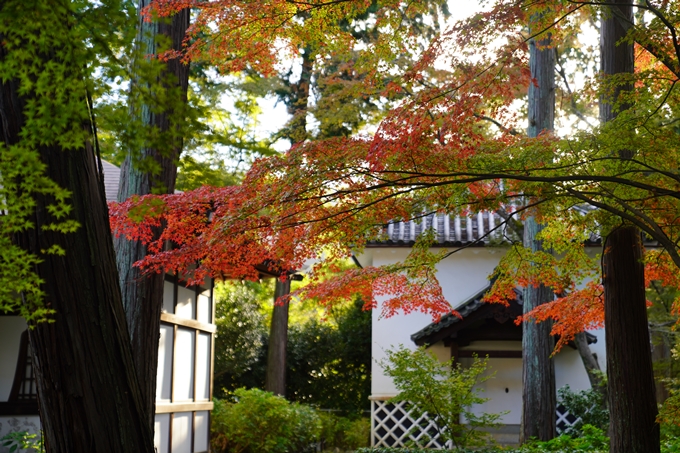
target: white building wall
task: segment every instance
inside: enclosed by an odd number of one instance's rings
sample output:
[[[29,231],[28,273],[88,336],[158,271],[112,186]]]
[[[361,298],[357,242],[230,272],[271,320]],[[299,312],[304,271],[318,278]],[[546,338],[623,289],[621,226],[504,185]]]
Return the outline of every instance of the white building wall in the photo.
[[[488,286],[488,278],[504,253],[504,248],[469,248],[458,251],[438,265],[438,276],[445,297],[455,307],[466,301]],[[391,379],[385,375],[381,362],[386,359],[386,350],[397,348],[401,345],[414,350],[416,345],[411,341],[410,336],[432,322],[431,316],[420,313],[401,314],[388,318],[381,318],[379,308],[373,312],[372,355],[372,399],[384,399],[395,396],[398,392]],[[488,402],[473,408],[474,413],[496,413],[509,412],[501,418],[503,424],[519,424],[521,420],[522,390],[521,358],[491,358],[487,373],[496,373],[494,377],[479,386],[483,397],[490,398]],[[588,377],[577,351],[566,346],[555,357],[556,385],[558,389],[567,384],[576,391],[590,388]],[[405,260],[410,248],[385,248],[372,248],[360,258],[361,264],[379,266]],[[521,342],[508,342],[502,346],[497,342],[474,342],[469,346],[460,349],[490,350],[495,349],[521,350]],[[605,369],[605,345],[604,330],[591,331],[599,340],[589,346],[597,356],[601,369]],[[442,360],[450,358],[450,351],[442,343],[432,346],[433,352]],[[460,359],[464,364],[472,359]]]
[[[199,293],[195,287],[186,288],[181,282],[175,283],[173,276],[166,276],[160,334],[157,383],[155,427],[154,443],[159,453],[198,453],[208,451],[210,411],[213,407],[212,398],[212,369],[213,340],[215,329],[213,318],[212,290],[203,288]],[[212,283],[205,285],[210,288]]]
[[[499,248],[468,248],[458,251],[437,265],[438,277],[445,297],[455,308],[488,286],[488,278],[506,250]],[[383,398],[395,396],[398,392],[391,379],[385,375],[381,362],[385,360],[387,350],[397,348],[401,345],[414,350],[416,345],[411,341],[410,336],[433,321],[430,315],[412,311],[409,315],[400,314],[387,318],[380,318],[380,307],[373,312],[372,347],[372,398]],[[376,248],[371,250],[371,261],[362,263],[379,266],[405,260],[410,248]],[[379,305],[383,299],[378,301]]]
[[[18,316],[0,316],[0,356],[2,359],[2,364],[0,367],[0,401],[7,401],[10,394],[14,379],[19,352],[21,335],[27,328],[24,319]]]

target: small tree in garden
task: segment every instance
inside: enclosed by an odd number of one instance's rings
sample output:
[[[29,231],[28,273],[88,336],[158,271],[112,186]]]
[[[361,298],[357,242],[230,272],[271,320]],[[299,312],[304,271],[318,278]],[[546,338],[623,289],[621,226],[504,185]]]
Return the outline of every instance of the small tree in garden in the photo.
[[[470,446],[484,445],[487,435],[476,428],[496,426],[502,414],[476,414],[471,410],[473,405],[487,402],[488,398],[481,397],[475,386],[493,377],[493,375],[483,375],[487,368],[487,360],[474,357],[470,367],[463,368],[460,362],[454,365],[453,359],[442,363],[431,353],[422,348],[413,351],[403,348],[387,352],[388,362],[383,365],[388,376],[393,379],[400,393],[391,401],[407,401],[412,404],[412,409],[418,416],[427,413],[430,418],[436,418],[440,439],[445,442],[450,442],[457,451]],[[461,415],[466,422],[461,424]]]

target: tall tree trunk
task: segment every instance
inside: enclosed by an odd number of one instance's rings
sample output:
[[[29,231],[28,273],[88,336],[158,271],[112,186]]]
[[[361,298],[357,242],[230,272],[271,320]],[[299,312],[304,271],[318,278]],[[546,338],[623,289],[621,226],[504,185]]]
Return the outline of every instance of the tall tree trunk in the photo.
[[[268,341],[268,352],[265,385],[265,389],[278,395],[285,396],[286,382],[286,358],[288,323],[289,304],[287,300],[284,304],[275,304],[273,309],[270,333]],[[304,49],[300,78],[298,82],[291,84],[290,90],[291,94],[287,112],[292,115],[288,128],[287,138],[294,144],[302,142],[307,139],[306,122],[307,115],[313,66],[313,58],[309,47]],[[276,280],[276,286],[274,300],[278,300],[282,296],[287,296],[290,292],[290,275],[285,282]]]
[[[660,451],[660,431],[656,421],[657,411],[644,287],[644,271],[640,233],[638,229],[629,225],[623,225],[609,234],[605,242],[603,261],[603,281],[605,297],[605,320],[609,393],[611,453],[651,453]],[[605,76],[624,73],[632,73],[634,69],[633,44],[623,40],[627,30],[633,23],[632,3],[627,0],[614,0],[614,5],[604,9],[601,24],[601,70]],[[603,123],[614,119],[617,113],[613,104],[621,93],[632,89],[632,85],[620,85],[615,91],[611,99],[603,99],[600,104],[600,118]],[[632,157],[633,151],[622,151],[619,156],[623,159]],[[624,104],[621,109],[629,108]]]
[[[120,292],[102,179],[99,173],[91,143],[87,142],[79,149],[66,150],[56,146],[40,148],[41,159],[47,166],[46,175],[71,193],[72,218],[81,225],[75,233],[64,234],[41,228],[52,220],[48,207],[52,200],[39,195],[33,214],[34,228],[16,235],[15,242],[29,252],[43,258],[36,270],[42,280],[48,306],[56,311],[53,323],[40,323],[30,330],[30,341],[33,353],[44,438],[49,452],[153,452],[153,435],[149,426],[134,368]],[[19,97],[17,84],[11,81],[3,83],[0,103],[1,115],[6,121],[0,132],[5,145],[18,144],[24,121],[23,112],[24,100]],[[66,251],[66,255],[42,254],[53,244],[58,244]],[[85,130],[92,131],[91,124],[82,124]],[[0,58],[5,56],[0,50]]]
[[[115,244],[122,297],[131,341],[134,361],[148,418],[147,423],[153,429],[155,406],[160,320],[163,297],[164,274],[143,275],[133,264],[147,255],[146,247],[135,241],[129,241],[123,237],[117,237]],[[133,195],[142,195],[161,192],[174,193],[177,170],[177,162],[183,145],[180,139],[163,150],[148,148],[129,151],[122,166],[118,200],[123,201]],[[159,35],[169,38],[173,49],[181,50],[184,37],[189,24],[189,9],[184,9],[165,22],[146,22],[140,17],[138,28],[138,45],[142,46],[144,55],[156,54]],[[165,72],[160,76],[168,79],[176,85],[168,87],[172,94],[178,95],[177,103],[186,105],[187,97],[189,67],[178,59],[171,59],[166,64]],[[168,131],[173,125],[168,111],[158,113],[158,106],[143,105],[140,110],[145,125],[155,128],[161,133]],[[142,159],[151,159],[158,164],[157,173],[151,173],[139,167]],[[140,0],[138,5],[139,13],[150,1]]]
[[[605,316],[609,394],[611,453],[635,452],[660,452],[659,426],[656,422],[657,412],[645,299],[644,280],[640,234],[636,227],[623,226],[610,233],[606,240],[603,267],[605,294]]]
[[[551,357],[554,346],[554,340],[550,333],[552,327],[550,322],[534,323],[523,323],[523,362],[523,396],[522,429],[520,435],[520,442],[524,442],[533,437],[543,441],[553,439],[556,434],[556,397],[554,361]],[[542,133],[548,133],[554,129],[555,83],[555,58],[554,49],[550,48],[550,36],[537,42],[530,40],[530,61],[531,75],[536,84],[532,83],[529,88],[529,120],[528,135],[533,138]],[[554,297],[552,289],[542,285],[535,287],[530,285],[524,291],[523,312],[526,313],[544,303],[552,301]],[[529,216],[524,223],[524,245],[534,251],[543,250],[542,241],[537,239],[537,234],[544,228]]]
[[[288,323],[289,301],[285,300],[284,304],[279,304],[275,303],[273,311],[268,344],[267,366],[265,380],[265,390],[281,396],[285,396],[286,384],[286,356],[288,332]],[[289,294],[291,281],[289,276],[285,281],[276,280],[275,294],[274,297],[275,302]]]

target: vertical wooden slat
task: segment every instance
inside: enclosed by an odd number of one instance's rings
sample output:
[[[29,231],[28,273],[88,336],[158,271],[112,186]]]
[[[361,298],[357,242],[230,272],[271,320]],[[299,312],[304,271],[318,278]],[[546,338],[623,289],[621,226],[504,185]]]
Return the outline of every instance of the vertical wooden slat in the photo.
[[[216,334],[213,331],[210,335],[210,351],[211,349],[210,358],[210,369],[208,370],[210,378],[209,379],[209,401],[212,401],[213,391],[213,373],[214,365],[215,347],[215,343],[214,339]],[[210,301],[212,312],[212,321],[214,324],[215,309],[215,305],[213,301],[214,279],[211,284]]]
[[[173,431],[174,417],[174,413],[170,413],[169,416],[168,438],[168,453],[172,453],[173,451],[173,446],[172,437]]]
[[[176,361],[175,360],[175,354],[177,338],[178,327],[175,323],[173,326],[173,336],[171,356],[171,365],[170,388],[171,393],[170,396],[170,401],[174,403],[174,389]]]
[[[192,410],[191,431],[191,441],[190,439],[191,452],[195,452],[196,451],[195,446],[195,435],[196,425],[195,427],[196,421],[196,412]]]
[[[454,220],[455,240],[458,241],[462,241],[462,235],[461,220],[460,216],[456,216]]]
[[[195,403],[197,401],[198,375],[197,376],[198,362],[199,340],[200,330],[195,330],[194,333],[195,337],[194,338],[194,352],[193,375],[193,396],[192,398]]]
[[[174,278],[173,281],[173,314],[176,314],[176,308],[178,301],[178,283],[177,278]]]

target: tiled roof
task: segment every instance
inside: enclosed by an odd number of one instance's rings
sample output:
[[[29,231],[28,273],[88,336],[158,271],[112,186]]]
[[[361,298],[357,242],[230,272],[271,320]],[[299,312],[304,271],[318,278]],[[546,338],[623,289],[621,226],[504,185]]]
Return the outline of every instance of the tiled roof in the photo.
[[[384,239],[368,241],[366,247],[405,247],[412,246],[415,242],[417,237],[430,228],[435,231],[435,246],[489,245],[491,243],[498,245],[512,243],[521,240],[515,231],[507,225],[498,213],[485,212],[472,213],[467,216],[429,213],[410,220],[389,222],[383,229]],[[588,246],[601,246],[602,239],[598,234],[592,233],[584,243]],[[654,242],[646,240],[645,245],[655,246]],[[580,213],[587,210],[579,209]]]
[[[411,220],[390,222],[384,229],[385,239],[380,241],[369,241],[366,246],[413,245],[417,237],[428,229],[434,229],[437,245],[454,245],[469,244],[475,242],[482,244],[487,244],[492,241],[501,242],[508,242],[516,236],[507,226],[502,224],[503,220],[497,213],[487,212],[481,212],[465,216],[453,216],[445,214],[426,214],[419,218]]]
[[[439,322],[434,322],[417,332],[411,335],[411,340],[415,342],[420,339],[431,335],[460,321],[460,318],[452,314],[447,314],[442,316]],[[490,290],[491,285],[489,285],[455,309],[461,315],[463,319],[478,309],[486,304],[482,299],[486,292]],[[519,305],[523,305],[523,293],[520,288],[516,288],[515,291],[516,295],[516,299]]]
[[[483,295],[491,288],[491,284],[465,302],[455,309],[462,317],[463,319],[451,314],[447,314],[441,317],[440,321],[431,323],[422,329],[411,335],[411,340],[417,344],[422,344],[423,340],[465,319],[471,314],[487,304],[486,302],[482,302]],[[515,288],[516,298],[517,305],[523,306],[523,292],[522,288]],[[586,332],[586,336],[588,344],[592,344],[597,342],[597,337],[591,333]],[[575,349],[575,346],[571,340],[568,344]]]

